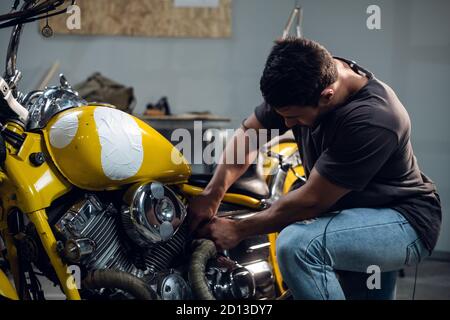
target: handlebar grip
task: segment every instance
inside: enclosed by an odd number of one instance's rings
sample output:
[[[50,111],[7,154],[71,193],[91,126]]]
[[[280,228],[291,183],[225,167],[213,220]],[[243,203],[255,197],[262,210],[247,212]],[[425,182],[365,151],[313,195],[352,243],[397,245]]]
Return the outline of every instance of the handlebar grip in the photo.
[[[6,102],[13,112],[18,115],[19,119],[25,123],[26,124],[28,120],[29,112],[26,108],[21,105],[14,97],[11,90],[6,82],[3,78],[0,78],[0,90],[3,97]]]

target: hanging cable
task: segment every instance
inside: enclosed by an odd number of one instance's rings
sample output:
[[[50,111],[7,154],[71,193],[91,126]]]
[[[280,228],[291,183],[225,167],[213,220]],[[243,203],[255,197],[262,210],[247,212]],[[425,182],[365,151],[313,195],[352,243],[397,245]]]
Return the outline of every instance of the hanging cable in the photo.
[[[66,13],[67,12],[67,8],[51,13],[48,13],[55,10],[66,2],[66,0],[48,0],[42,4],[38,5],[34,8],[23,11],[10,13],[5,15],[0,15],[0,21],[6,21],[0,25],[0,29],[9,27],[14,26],[20,24],[24,24],[32,22],[43,19],[47,19],[50,17]],[[74,5],[77,1],[72,0],[70,5]]]
[[[328,254],[327,253],[326,236],[328,227],[334,218],[342,212],[340,210],[337,214],[330,218],[325,227],[322,241],[323,255],[323,266],[324,280],[325,294],[327,301],[329,298],[329,294],[327,284],[328,286],[327,272],[326,274],[327,260],[326,258]],[[331,260],[330,262],[330,267],[331,265]]]
[[[418,273],[419,262],[418,264],[417,262],[415,272],[415,277],[413,289],[412,300],[415,300],[416,288]]]

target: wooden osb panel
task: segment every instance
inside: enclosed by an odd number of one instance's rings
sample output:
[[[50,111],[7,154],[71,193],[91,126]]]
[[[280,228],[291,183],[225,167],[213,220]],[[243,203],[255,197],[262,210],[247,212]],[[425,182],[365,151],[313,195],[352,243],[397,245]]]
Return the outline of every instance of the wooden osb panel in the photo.
[[[118,35],[160,37],[192,37],[223,38],[231,36],[232,30],[231,0],[220,0],[219,6],[211,8],[201,7],[175,7],[174,0],[76,0],[81,9],[81,30],[69,30],[66,26],[66,21],[69,15],[62,15],[50,18],[49,23],[55,34],[107,35]],[[41,27],[45,26],[45,21],[41,21]]]

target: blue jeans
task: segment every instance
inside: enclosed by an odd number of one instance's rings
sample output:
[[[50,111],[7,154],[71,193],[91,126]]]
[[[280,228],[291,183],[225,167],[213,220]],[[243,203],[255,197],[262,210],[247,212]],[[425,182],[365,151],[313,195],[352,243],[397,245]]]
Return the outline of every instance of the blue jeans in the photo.
[[[288,226],[280,234],[276,242],[277,258],[283,278],[291,291],[295,299],[328,299],[343,300],[345,296],[337,277],[335,271],[367,272],[368,278],[375,273],[376,267],[381,272],[387,272],[401,269],[418,263],[429,253],[415,231],[403,216],[398,212],[392,209],[356,208],[326,214],[314,219],[298,222]]]

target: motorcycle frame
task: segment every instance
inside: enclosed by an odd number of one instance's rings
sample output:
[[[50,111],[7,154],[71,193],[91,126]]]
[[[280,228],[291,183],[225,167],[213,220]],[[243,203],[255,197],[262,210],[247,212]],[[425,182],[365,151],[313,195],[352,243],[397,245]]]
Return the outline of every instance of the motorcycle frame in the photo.
[[[34,166],[29,159],[32,154],[39,153],[44,150],[44,142],[42,136],[38,134],[27,132],[26,137],[19,150],[9,143],[5,141],[7,152],[0,188],[1,209],[0,214],[0,232],[5,243],[7,256],[16,289],[20,287],[20,268],[14,236],[10,232],[8,224],[8,216],[16,210],[25,215],[35,225],[37,233],[61,284],[62,289],[69,300],[79,300],[80,296],[75,285],[75,280],[72,275],[68,273],[68,267],[59,256],[56,249],[57,243],[47,219],[46,210],[54,200],[69,192],[73,187],[59,175],[57,170],[53,166],[51,162],[46,161],[39,166]],[[5,282],[6,277],[1,271],[0,280],[0,288],[5,288],[3,294],[10,299],[17,299],[18,295],[16,290],[12,291],[12,285]],[[9,122],[5,128],[20,135],[25,134],[22,126],[14,122]]]

